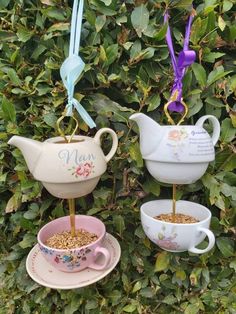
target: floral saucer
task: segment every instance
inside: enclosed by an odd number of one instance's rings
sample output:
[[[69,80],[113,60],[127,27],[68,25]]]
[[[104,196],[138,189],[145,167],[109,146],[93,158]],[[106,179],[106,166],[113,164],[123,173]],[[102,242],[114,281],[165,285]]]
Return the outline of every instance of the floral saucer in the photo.
[[[56,269],[48,263],[42,255],[38,244],[35,245],[29,253],[27,257],[26,264],[26,268],[29,275],[34,281],[43,286],[55,289],[73,289],[82,287],[87,286],[96,282],[100,280],[110,273],[114,269],[118,262],[120,258],[121,253],[121,249],[119,244],[115,237],[108,233],[103,243],[104,247],[108,249],[111,255],[111,259],[110,263],[106,269],[102,270],[96,270],[87,268],[79,272],[73,273],[68,273],[60,271]],[[98,256],[97,262],[102,261],[103,256]]]

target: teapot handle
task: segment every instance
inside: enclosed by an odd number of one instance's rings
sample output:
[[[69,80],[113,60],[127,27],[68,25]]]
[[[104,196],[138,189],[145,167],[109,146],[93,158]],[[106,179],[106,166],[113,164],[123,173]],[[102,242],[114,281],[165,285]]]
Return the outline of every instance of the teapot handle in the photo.
[[[115,153],[117,149],[118,143],[118,139],[116,134],[112,129],[108,128],[103,128],[99,130],[98,131],[94,137],[94,141],[100,146],[101,146],[101,135],[104,133],[109,133],[111,135],[112,139],[112,146],[110,152],[105,156],[104,156],[107,163],[111,158],[112,158]]]
[[[212,122],[213,128],[212,140],[214,147],[217,142],[219,138],[220,134],[220,124],[218,120],[215,116],[209,115],[205,115],[198,120],[195,125],[201,127],[203,127],[204,122],[208,119]]]

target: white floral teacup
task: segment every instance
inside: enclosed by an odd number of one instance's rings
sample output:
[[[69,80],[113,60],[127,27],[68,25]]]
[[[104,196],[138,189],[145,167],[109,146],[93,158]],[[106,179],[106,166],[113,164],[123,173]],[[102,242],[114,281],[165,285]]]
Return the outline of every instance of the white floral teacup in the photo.
[[[183,224],[166,222],[153,218],[161,214],[168,214],[172,212],[172,200],[157,200],[155,201],[151,201],[146,203],[141,206],[141,222],[145,233],[150,240],[166,251],[177,252],[189,251],[193,253],[202,254],[211,250],[215,243],[215,236],[209,228],[211,217],[211,212],[204,206],[193,202],[180,200],[176,202],[176,212],[194,217],[199,222]],[[195,247],[202,242],[207,235],[209,241],[208,246],[204,249],[199,249]]]

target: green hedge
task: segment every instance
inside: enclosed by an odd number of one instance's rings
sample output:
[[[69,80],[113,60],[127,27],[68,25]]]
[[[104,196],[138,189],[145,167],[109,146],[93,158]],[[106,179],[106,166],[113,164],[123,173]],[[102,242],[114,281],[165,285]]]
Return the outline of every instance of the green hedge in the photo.
[[[119,148],[93,194],[77,200],[77,213],[95,215],[104,221],[108,231],[119,240],[122,250],[121,261],[113,272],[103,280],[87,288],[65,291],[47,289],[36,284],[27,276],[25,266],[26,256],[35,243],[38,230],[49,220],[68,214],[66,202],[53,198],[32,177],[28,171],[20,151],[9,146],[6,140],[17,134],[42,141],[56,134],[55,122],[62,113],[66,100],[66,92],[59,75],[59,68],[68,53],[68,46],[72,1],[52,0],[0,0],[0,141],[0,188],[1,194],[0,211],[0,313],[105,313],[187,313],[236,313],[235,259],[236,176],[234,172],[236,161],[234,142],[236,121],[234,107],[236,91],[235,49],[236,45],[235,0],[196,0],[194,4],[197,14],[193,24],[190,44],[197,54],[197,61],[188,71],[184,80],[184,98],[189,107],[188,123],[193,124],[202,114],[214,114],[221,121],[221,136],[216,148],[216,161],[212,162],[203,178],[194,184],[185,186],[178,186],[178,198],[194,201],[209,207],[213,213],[212,228],[216,236],[216,245],[209,253],[199,256],[187,253],[175,254],[162,251],[145,237],[140,224],[139,209],[143,202],[158,198],[171,198],[171,187],[155,181],[146,171],[139,151],[137,127],[127,120],[134,111],[142,111],[163,124],[167,123],[162,106],[169,98],[173,75],[165,39],[166,28],[163,24],[164,5],[169,5],[174,39],[176,50],[180,52],[183,42],[183,33],[191,0],[167,1],[153,0],[89,0],[85,3],[81,55],[87,66],[76,88],[76,96],[95,119],[98,129],[105,126],[113,128],[119,136]],[[80,133],[93,136],[96,131],[90,130],[80,121]],[[109,149],[110,141],[108,137],[103,144],[105,149]]]

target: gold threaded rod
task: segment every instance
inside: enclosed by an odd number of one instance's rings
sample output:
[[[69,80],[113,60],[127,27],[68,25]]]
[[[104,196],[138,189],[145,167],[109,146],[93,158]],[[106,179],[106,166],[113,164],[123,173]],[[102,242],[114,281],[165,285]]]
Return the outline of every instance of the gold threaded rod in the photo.
[[[76,234],[75,227],[75,199],[68,199],[69,208],[70,216],[71,232],[71,234],[74,238]]]
[[[172,221],[175,222],[176,208],[176,184],[173,184],[173,189],[172,204]]]

